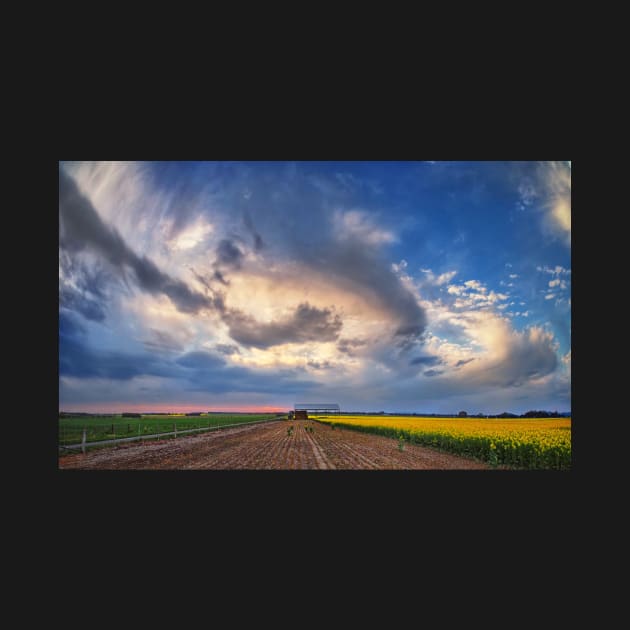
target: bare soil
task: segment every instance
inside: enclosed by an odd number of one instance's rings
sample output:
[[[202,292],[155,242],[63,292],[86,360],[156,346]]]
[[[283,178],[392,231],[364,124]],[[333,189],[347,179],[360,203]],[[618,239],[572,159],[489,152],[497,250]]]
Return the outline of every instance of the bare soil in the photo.
[[[158,470],[205,469],[231,470],[242,469],[267,469],[284,470],[325,469],[419,470],[446,469],[490,469],[486,463],[416,445],[405,444],[403,452],[399,450],[397,440],[383,436],[366,434],[309,421],[276,421],[263,424],[231,428],[181,438],[132,443],[59,457],[59,469],[129,470],[142,469]],[[287,430],[290,425],[294,427],[292,435],[288,435]],[[306,430],[306,426],[314,428],[312,432]]]

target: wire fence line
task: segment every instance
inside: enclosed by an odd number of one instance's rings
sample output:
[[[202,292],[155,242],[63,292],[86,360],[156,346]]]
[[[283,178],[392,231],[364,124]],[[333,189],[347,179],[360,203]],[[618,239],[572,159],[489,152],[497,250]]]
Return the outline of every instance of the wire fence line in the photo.
[[[247,421],[225,424],[218,424],[188,428],[182,427],[178,430],[177,423],[173,423],[173,430],[148,433],[141,432],[141,428],[147,429],[149,425],[143,425],[138,422],[138,434],[132,436],[99,440],[88,440],[88,430],[86,426],[81,432],[81,442],[66,444],[59,443],[59,450],[80,450],[84,453],[88,447],[109,445],[140,440],[155,439],[171,436],[177,437],[178,435],[207,431],[213,431],[233,427],[243,426],[287,419],[285,415],[279,415],[274,417],[251,421]],[[110,425],[97,425],[89,428],[93,430]],[[128,427],[128,432],[131,425],[129,422]],[[114,432],[116,427],[112,425]],[[76,429],[72,432],[76,433]]]
[[[120,416],[109,419],[103,418],[60,418],[58,427],[59,431],[59,443],[63,445],[79,443],[82,439],[83,430],[87,431],[87,442],[93,442],[119,438],[132,437],[138,435],[148,435],[200,428],[211,428],[223,425],[270,419],[280,414],[254,414],[250,415],[222,415],[214,417],[199,417],[195,418],[185,417],[157,418],[151,415],[141,417],[137,420],[131,420]]]

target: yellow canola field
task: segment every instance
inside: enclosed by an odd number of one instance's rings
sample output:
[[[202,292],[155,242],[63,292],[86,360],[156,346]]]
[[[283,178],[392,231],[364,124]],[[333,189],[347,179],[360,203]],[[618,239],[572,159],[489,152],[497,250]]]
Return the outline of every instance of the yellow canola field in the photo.
[[[569,469],[571,465],[571,418],[526,418],[504,419],[412,417],[402,416],[355,416],[337,415],[317,418],[322,422],[351,429],[390,436],[427,446],[439,448],[452,452],[481,459],[493,465],[501,465],[516,468],[541,469]]]

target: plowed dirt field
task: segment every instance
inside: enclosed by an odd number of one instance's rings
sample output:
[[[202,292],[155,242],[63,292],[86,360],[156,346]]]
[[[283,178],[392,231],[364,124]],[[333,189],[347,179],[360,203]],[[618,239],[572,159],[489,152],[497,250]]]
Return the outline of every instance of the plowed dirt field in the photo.
[[[397,441],[391,438],[335,428],[309,421],[276,421],[263,424],[225,429],[199,435],[141,443],[137,442],[75,454],[59,456],[60,469],[87,469],[110,470],[152,469],[156,470],[205,469],[229,470],[244,469],[265,469],[288,470],[318,469],[322,470],[363,469],[381,470],[388,469],[490,469],[488,465],[475,460],[440,452],[422,446],[405,444],[403,452],[399,450]],[[290,425],[294,427],[291,436],[287,430]]]

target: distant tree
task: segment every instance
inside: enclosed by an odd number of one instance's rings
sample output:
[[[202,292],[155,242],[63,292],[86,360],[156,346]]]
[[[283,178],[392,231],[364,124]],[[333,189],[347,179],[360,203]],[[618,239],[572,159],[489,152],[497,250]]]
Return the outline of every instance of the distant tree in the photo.
[[[468,415],[466,411],[460,411],[458,415],[460,417],[467,417],[467,415]]]
[[[558,411],[551,412],[543,410],[531,410],[524,413],[522,417],[541,418],[552,418],[559,417]]]

